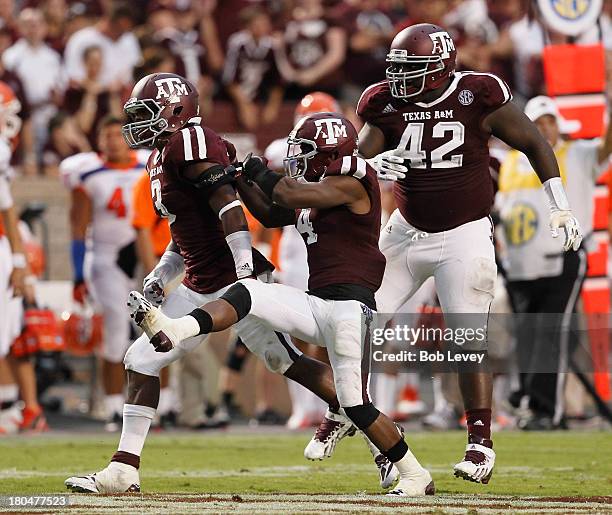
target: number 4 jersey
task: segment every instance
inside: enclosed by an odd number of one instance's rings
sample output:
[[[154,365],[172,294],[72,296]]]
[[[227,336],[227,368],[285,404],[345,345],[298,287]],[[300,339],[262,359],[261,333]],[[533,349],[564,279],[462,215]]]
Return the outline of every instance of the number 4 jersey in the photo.
[[[360,182],[370,197],[371,205],[369,212],[364,214],[355,214],[345,205],[324,209],[297,209],[296,227],[306,243],[309,270],[308,293],[333,300],[359,300],[374,309],[374,293],[380,287],[385,267],[385,259],[378,246],[381,218],[381,207],[380,192],[375,171],[362,159],[358,157],[345,156],[329,164],[325,176],[344,175],[353,177]]]
[[[358,103],[357,112],[362,120],[380,129],[385,137],[385,150],[402,149],[408,152],[409,173],[393,187],[399,211],[408,222],[423,231],[438,232],[451,229],[488,215],[494,200],[494,189],[489,173],[489,156],[488,141],[491,134],[482,127],[483,118],[509,101],[512,97],[508,86],[492,73],[456,72],[449,86],[439,98],[429,103],[410,103],[393,97],[386,81],[374,84],[365,90]]]
[[[88,249],[98,256],[103,255],[116,256],[119,251],[135,240],[135,231],[132,225],[132,191],[134,185],[144,170],[149,153],[148,151],[132,152],[132,161],[120,167],[106,162],[95,152],[80,153],[65,159],[59,167],[65,184],[70,189],[82,189],[90,199],[92,204],[92,220],[88,240]]]

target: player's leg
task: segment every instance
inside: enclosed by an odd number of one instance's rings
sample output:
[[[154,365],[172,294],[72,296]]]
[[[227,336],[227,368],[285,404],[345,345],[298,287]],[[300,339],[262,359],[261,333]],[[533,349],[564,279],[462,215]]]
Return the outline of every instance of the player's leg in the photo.
[[[166,353],[156,352],[144,333],[129,347],[124,359],[124,364],[127,371],[127,395],[123,410],[123,427],[117,451],[113,456],[109,465],[100,472],[84,476],[76,476],[68,478],[65,483],[68,488],[76,492],[108,493],[133,492],[141,490],[138,471],[140,464],[140,456],[159,402],[160,388],[159,374],[161,369],[178,359],[201,342],[202,338],[198,337],[184,341],[182,346]],[[198,302],[194,297],[200,297],[181,285],[166,298],[161,310],[169,316],[177,317],[190,312],[197,306]]]
[[[438,295],[447,325],[476,329],[486,327],[490,306],[493,299],[497,271],[491,237],[492,225],[488,217],[463,225],[446,233],[445,242],[439,263],[434,273]],[[468,445],[464,459],[455,466],[455,475],[474,482],[487,483],[492,473],[495,459],[491,437],[492,375],[486,369],[486,362],[480,371],[471,365],[468,371],[458,370],[459,387],[462,393],[468,428]]]
[[[88,277],[92,295],[97,306],[103,310],[104,336],[101,355],[102,363],[102,379],[105,396],[105,404],[107,416],[106,430],[110,432],[119,430],[124,400],[125,372],[123,360],[126,351],[130,343],[130,321],[124,306],[126,296],[130,289],[128,279],[115,263],[110,263],[101,259],[92,263]]]
[[[241,412],[235,403],[234,398],[234,393],[238,386],[241,372],[246,361],[249,351],[240,338],[234,338],[234,342],[230,344],[225,364],[219,373],[219,389],[221,393],[221,402],[215,416],[218,420],[224,423],[228,423]]]
[[[434,487],[431,475],[418,462],[406,444],[403,435],[393,421],[375,407],[370,399],[368,389],[371,346],[370,336],[373,314],[368,308],[356,301],[323,301],[317,298],[310,298],[314,313],[323,329],[328,343],[328,353],[333,370],[337,394],[341,406],[352,421],[398,470],[400,480],[392,495],[409,496],[434,494]]]

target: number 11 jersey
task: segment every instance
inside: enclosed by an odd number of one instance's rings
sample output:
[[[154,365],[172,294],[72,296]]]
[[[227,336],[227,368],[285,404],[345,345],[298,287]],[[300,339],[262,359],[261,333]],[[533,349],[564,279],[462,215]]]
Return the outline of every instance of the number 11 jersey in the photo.
[[[385,137],[385,151],[397,148],[408,151],[409,173],[394,185],[394,193],[398,208],[405,219],[418,229],[429,232],[445,231],[487,216],[493,203],[494,191],[489,171],[489,132],[481,125],[486,116],[512,99],[508,86],[501,79],[491,73],[457,72],[448,87],[440,97],[430,103],[410,102],[392,97],[386,81],[374,84],[366,89],[359,100],[357,113],[363,121],[380,129]]]

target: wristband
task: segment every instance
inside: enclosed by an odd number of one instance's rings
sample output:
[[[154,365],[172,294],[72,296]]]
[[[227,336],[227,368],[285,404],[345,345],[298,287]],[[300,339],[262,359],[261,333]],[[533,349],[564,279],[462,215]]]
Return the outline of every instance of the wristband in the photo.
[[[75,282],[83,281],[84,277],[83,268],[84,259],[86,250],[86,246],[84,240],[73,240],[71,246],[71,252],[72,262],[74,274],[74,278]]]
[[[560,177],[554,177],[544,182],[543,186],[549,201],[550,211],[567,211],[571,209]]]
[[[25,255],[22,253],[13,253],[12,256],[12,260],[13,268],[23,269],[27,267],[27,261]]]

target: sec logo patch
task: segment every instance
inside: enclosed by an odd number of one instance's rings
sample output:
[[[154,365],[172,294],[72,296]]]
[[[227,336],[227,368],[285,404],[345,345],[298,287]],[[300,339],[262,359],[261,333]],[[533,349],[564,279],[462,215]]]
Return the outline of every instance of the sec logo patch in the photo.
[[[461,104],[466,106],[469,105],[474,101],[474,97],[473,93],[469,90],[462,90],[458,95],[458,99]]]

